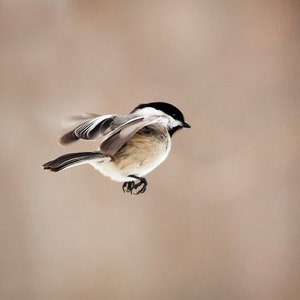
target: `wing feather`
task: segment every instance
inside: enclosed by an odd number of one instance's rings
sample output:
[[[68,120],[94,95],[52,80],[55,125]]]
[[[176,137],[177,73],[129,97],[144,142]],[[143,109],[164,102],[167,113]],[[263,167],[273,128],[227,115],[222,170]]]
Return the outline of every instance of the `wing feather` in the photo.
[[[109,127],[113,120],[117,115],[101,115],[103,116],[99,116],[87,119],[83,118],[80,124],[74,129],[70,131],[63,135],[60,139],[60,144],[65,145],[71,143],[80,139],[88,140],[92,140],[96,139],[98,134],[101,133],[105,128],[105,130]],[[74,119],[78,122],[79,121],[74,118],[72,119]],[[100,128],[103,126],[103,129]]]
[[[149,116],[135,115],[122,116],[114,115],[103,115],[88,119],[85,119],[83,123],[79,125],[73,130],[63,135],[60,140],[61,144],[68,144],[80,139],[87,140],[100,140],[100,152],[104,154],[112,156],[138,131],[144,127],[154,123],[166,123],[167,121],[165,117],[161,115],[147,115]]]

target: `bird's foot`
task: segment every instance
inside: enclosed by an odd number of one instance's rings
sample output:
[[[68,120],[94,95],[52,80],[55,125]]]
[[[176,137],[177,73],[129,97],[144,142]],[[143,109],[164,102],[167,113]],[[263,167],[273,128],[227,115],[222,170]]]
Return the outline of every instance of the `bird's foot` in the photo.
[[[123,187],[122,185],[123,192],[125,192],[137,195],[145,192],[148,184],[145,178],[136,176],[134,175],[130,175],[129,177],[140,180],[136,183],[133,181],[124,182]]]

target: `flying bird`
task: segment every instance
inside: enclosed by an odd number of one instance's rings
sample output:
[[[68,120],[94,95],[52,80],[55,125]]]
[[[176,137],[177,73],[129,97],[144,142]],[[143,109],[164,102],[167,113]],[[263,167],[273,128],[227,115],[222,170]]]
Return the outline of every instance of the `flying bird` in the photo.
[[[145,104],[140,104],[127,115],[123,115],[111,114],[107,115],[87,114],[81,118],[77,118],[77,126],[72,130],[63,135],[60,139],[61,145],[66,145],[74,142],[80,139],[85,140],[95,140],[100,142],[98,151],[86,152],[68,153],[48,162],[42,165],[44,169],[56,172],[72,167],[84,164],[90,164],[97,170],[104,175],[115,181],[123,182],[122,190],[127,193],[136,194],[144,193],[148,184],[144,176],[153,170],[167,158],[171,148],[171,138],[176,131],[183,128],[190,128],[191,126],[186,122],[182,113],[178,108],[171,104],[163,102],[152,102]]]

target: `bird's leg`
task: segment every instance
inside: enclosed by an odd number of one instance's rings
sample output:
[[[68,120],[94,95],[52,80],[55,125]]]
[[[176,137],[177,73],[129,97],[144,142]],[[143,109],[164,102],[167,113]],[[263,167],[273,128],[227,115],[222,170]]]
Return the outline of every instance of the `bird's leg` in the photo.
[[[139,193],[144,193],[148,184],[145,178],[144,177],[140,177],[133,175],[131,175],[127,177],[130,177],[139,180],[139,182],[135,183],[133,182],[135,181],[129,181],[124,183],[122,188],[123,190],[123,192],[130,192],[131,194],[133,193],[136,195],[141,194]],[[135,191],[133,192],[133,190],[137,190]]]

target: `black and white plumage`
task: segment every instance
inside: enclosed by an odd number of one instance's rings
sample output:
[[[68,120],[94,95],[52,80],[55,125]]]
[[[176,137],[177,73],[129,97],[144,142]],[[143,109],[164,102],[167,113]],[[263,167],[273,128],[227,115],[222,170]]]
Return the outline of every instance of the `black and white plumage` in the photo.
[[[121,116],[116,114],[104,115],[96,115],[94,114],[86,115],[81,119],[77,119],[78,125],[72,130],[63,135],[60,140],[61,144],[66,145],[76,141],[80,139],[85,140],[95,140],[99,141],[99,147],[98,151],[88,152],[72,153],[66,154],[44,164],[42,168],[55,172],[71,167],[83,164],[90,164],[101,173],[115,181],[124,182],[122,191],[137,194],[145,192],[147,184],[147,180],[143,177],[154,169],[165,160],[168,155],[171,148],[171,137],[178,130],[182,128],[190,128],[189,124],[185,122],[184,117],[180,110],[171,104],[163,102],[152,102],[150,103],[138,105],[130,114]]]

